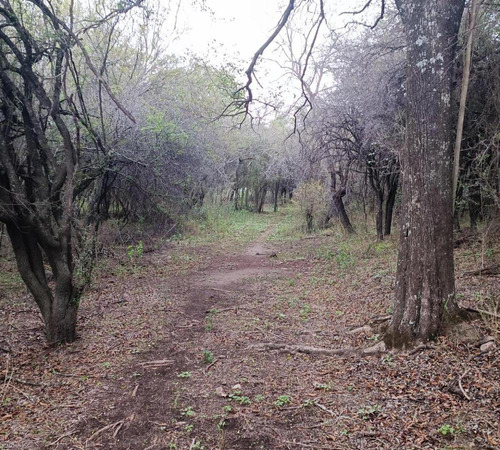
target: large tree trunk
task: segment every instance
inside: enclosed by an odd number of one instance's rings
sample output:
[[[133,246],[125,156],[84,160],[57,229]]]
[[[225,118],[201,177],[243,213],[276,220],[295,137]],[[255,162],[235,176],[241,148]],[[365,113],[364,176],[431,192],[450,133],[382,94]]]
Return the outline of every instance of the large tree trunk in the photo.
[[[391,345],[400,346],[420,340],[427,341],[443,331],[445,324],[457,317],[459,310],[455,297],[453,249],[453,225],[452,180],[453,165],[451,140],[452,118],[450,106],[452,70],[456,51],[456,43],[460,21],[464,6],[464,0],[396,0],[406,33],[408,48],[407,115],[407,144],[401,153],[403,190],[401,227],[393,318],[389,326],[386,341]]]

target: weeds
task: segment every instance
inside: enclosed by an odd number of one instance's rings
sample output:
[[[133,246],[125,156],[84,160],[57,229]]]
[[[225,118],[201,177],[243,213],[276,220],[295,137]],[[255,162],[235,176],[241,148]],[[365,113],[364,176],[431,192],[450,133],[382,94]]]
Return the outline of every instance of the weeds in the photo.
[[[192,406],[188,406],[188,407],[184,409],[181,411],[181,415],[185,417],[192,417],[196,414],[195,413],[192,407]]]
[[[475,298],[477,304],[477,308],[480,312],[483,321],[488,329],[490,334],[497,338],[500,334],[500,295],[496,294],[489,295],[481,293],[480,291],[476,293]]]
[[[242,396],[240,391],[235,391],[234,393],[229,395],[228,398],[233,401],[240,403],[242,405],[247,405],[251,404],[251,402],[250,398],[246,396]]]
[[[192,375],[190,371],[185,371],[178,374],[177,377],[183,379],[187,379],[191,378]]]
[[[132,264],[135,265],[138,260],[142,259],[144,249],[142,240],[140,240],[137,245],[129,245],[127,248],[127,254]]]
[[[345,244],[341,244],[335,256],[335,262],[337,266],[340,270],[345,270],[354,266],[356,261],[355,259],[348,251],[345,247]]]
[[[459,426],[456,428],[448,424],[443,424],[437,431],[443,436],[448,437],[452,437],[459,433],[463,433],[465,431],[463,427],[464,426]]]
[[[309,304],[305,303],[304,303],[301,308],[300,312],[300,316],[303,321],[307,321],[311,312],[311,308]]]
[[[374,418],[380,412],[381,408],[378,404],[373,404],[375,405],[369,405],[362,408],[358,411],[358,415],[360,415],[363,420],[366,420]]]
[[[273,404],[279,408],[281,408],[287,405],[291,402],[291,397],[288,395],[280,395],[276,401]]]
[[[214,356],[212,352],[207,350],[203,350],[203,359],[205,364],[211,364],[214,360]]]
[[[261,214],[256,214],[246,210],[241,210],[235,211],[232,205],[219,206],[209,205],[204,205],[203,207],[193,212],[193,216],[185,224],[187,238],[194,242],[200,243],[217,241],[224,237],[229,236],[237,241],[246,242],[253,240],[257,235],[266,229],[269,224],[270,216]]]
[[[217,309],[213,308],[211,308],[206,317],[205,327],[205,331],[209,332],[212,331],[214,325],[213,324],[213,318],[217,313]]]

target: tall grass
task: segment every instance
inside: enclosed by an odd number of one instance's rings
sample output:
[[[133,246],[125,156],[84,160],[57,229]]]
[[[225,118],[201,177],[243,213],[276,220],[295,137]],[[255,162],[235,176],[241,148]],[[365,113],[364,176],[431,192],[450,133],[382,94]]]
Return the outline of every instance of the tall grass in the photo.
[[[248,241],[253,239],[260,233],[266,230],[273,219],[273,214],[259,214],[245,210],[241,210],[235,211],[232,205],[207,205],[195,211],[194,211],[183,227],[185,231],[184,236],[192,241],[199,242],[211,242],[222,239],[229,239],[239,241]]]

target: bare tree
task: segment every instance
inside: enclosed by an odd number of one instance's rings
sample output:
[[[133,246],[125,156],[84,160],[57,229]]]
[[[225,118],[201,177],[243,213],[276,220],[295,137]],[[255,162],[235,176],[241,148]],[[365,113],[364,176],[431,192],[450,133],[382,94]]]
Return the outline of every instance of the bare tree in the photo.
[[[80,49],[80,57],[87,63],[86,68],[98,78],[117,107],[133,118],[117,99],[109,85],[97,71],[73,26],[72,8],[67,13],[67,23],[58,17],[50,6],[42,0],[31,0],[22,5],[8,0],[0,0],[0,220],[6,224],[20,273],[41,311],[48,343],[52,345],[75,340],[76,335],[75,326],[78,307],[83,290],[89,281],[94,261],[94,233],[98,223],[94,208],[108,184],[101,179],[109,166],[106,148],[95,130],[84,99],[80,78],[82,74],[77,67],[74,49]],[[110,11],[104,20],[92,23],[91,29],[124,13],[141,3],[136,1]],[[50,265],[54,284],[53,290],[45,268],[45,261]],[[89,195],[87,207],[82,209],[79,202],[85,192]]]

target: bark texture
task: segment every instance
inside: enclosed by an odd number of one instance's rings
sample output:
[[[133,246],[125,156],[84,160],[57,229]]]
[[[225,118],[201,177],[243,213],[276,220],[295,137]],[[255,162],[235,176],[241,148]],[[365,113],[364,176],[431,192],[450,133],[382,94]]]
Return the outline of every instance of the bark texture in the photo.
[[[427,341],[441,332],[445,324],[456,317],[459,311],[455,298],[453,247],[453,220],[452,187],[453,156],[451,143],[452,133],[452,116],[450,107],[452,72],[459,26],[464,6],[464,0],[396,0],[402,18],[408,43],[407,117],[407,143],[402,153],[402,210],[396,286],[393,317],[385,341],[394,346],[401,346],[419,340]]]
[[[330,184],[331,202],[328,214],[325,223],[327,223],[333,217],[338,217],[341,224],[345,231],[350,234],[355,233],[355,230],[348,216],[344,203],[343,198],[346,194],[347,180],[349,168],[346,168],[344,172],[341,168],[335,169],[334,165],[330,163]],[[337,183],[337,176],[339,177],[341,183]]]

